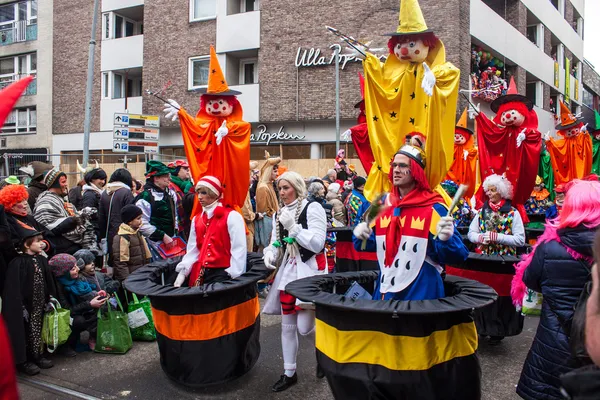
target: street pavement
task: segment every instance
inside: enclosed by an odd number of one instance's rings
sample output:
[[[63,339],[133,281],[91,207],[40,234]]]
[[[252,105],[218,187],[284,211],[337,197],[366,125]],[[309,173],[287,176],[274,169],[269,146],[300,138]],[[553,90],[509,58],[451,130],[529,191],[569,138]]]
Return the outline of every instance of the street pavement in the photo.
[[[257,363],[251,371],[239,379],[223,386],[200,390],[193,390],[175,384],[165,376],[160,367],[157,343],[134,342],[133,348],[125,355],[108,355],[85,352],[72,359],[54,356],[55,366],[32,378],[37,381],[47,382],[95,397],[107,399],[237,399],[250,400],[283,399],[320,400],[333,398],[326,379],[319,380],[315,377],[316,365],[314,346],[314,337],[300,337],[300,347],[298,357],[298,384],[284,392],[276,394],[271,392],[271,387],[282,372],[282,361],[280,343],[280,316],[261,315],[261,354]],[[480,340],[479,353],[482,370],[482,400],[506,400],[519,399],[515,391],[523,363],[535,334],[538,318],[526,318],[524,332],[516,337],[507,338],[498,346],[488,346],[485,340]],[[19,386],[23,400],[72,399],[74,395],[61,395],[44,391],[21,378]]]

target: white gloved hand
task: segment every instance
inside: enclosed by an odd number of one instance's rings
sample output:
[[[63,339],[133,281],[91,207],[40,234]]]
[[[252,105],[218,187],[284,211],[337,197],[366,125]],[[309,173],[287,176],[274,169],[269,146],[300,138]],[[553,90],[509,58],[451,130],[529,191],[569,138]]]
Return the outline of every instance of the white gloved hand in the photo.
[[[516,139],[516,143],[518,149],[526,138],[526,128],[524,128],[518,135]]]
[[[442,241],[448,241],[454,234],[454,220],[452,216],[444,216],[446,217],[441,217],[436,227],[438,239]]]
[[[469,153],[469,151],[468,150],[464,150],[463,153],[463,159],[466,160],[467,160]]]
[[[347,141],[351,141],[352,139],[352,133],[350,129],[349,129],[342,133],[341,138],[342,140]]]
[[[180,272],[177,277],[174,283],[174,287],[181,287],[184,282],[186,278],[186,275],[182,272]]]
[[[168,103],[164,103],[165,108],[162,111],[166,113],[165,118],[169,119],[169,118],[173,121],[177,121],[178,119],[178,112],[181,107],[175,100],[169,99],[168,98]]]
[[[268,251],[270,252],[265,252],[263,256],[263,261],[265,265],[267,268],[272,270],[276,269],[276,266],[274,265],[275,261],[275,256],[273,253],[273,252]]]
[[[215,134],[216,138],[216,141],[217,145],[221,145],[219,144],[221,143],[223,138],[228,134],[227,122],[225,121],[224,120],[221,126],[217,131]]]
[[[431,70],[426,62],[423,62],[424,73],[422,82],[421,86],[425,92],[428,96],[432,96],[433,92],[433,89],[436,83],[436,79],[435,76]]]
[[[468,113],[469,119],[474,119],[480,112],[480,103],[478,103],[477,106],[471,105],[470,105],[468,109]]]
[[[354,228],[353,233],[356,238],[363,240],[368,240],[371,235],[372,231],[366,222],[361,222]]]
[[[542,135],[541,135],[543,140],[545,141],[549,141],[550,139],[550,133],[548,130],[546,133],[542,133]]]
[[[479,242],[485,245],[486,245],[490,243],[490,234],[489,232],[485,232],[485,233],[479,235],[480,237]]]
[[[589,133],[587,127],[589,123],[584,124],[580,129],[580,132],[583,133]]]
[[[291,228],[295,225],[295,218],[294,214],[287,209],[283,209],[281,213],[279,218],[279,222],[281,223],[285,230],[289,232]]]

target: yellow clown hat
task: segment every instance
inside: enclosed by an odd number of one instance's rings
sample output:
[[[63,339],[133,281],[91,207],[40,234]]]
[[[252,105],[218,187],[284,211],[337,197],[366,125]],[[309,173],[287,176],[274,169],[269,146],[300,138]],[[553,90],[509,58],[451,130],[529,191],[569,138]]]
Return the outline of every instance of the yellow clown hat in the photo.
[[[538,185],[542,185],[544,182],[542,178],[538,175],[535,180],[535,185],[540,186]]]
[[[560,100],[560,108],[561,122],[554,129],[561,130],[565,130],[576,126],[582,122],[574,116],[564,102]]]
[[[467,121],[467,108],[465,108],[459,120],[456,125],[455,129],[456,131],[465,132],[471,135],[473,135],[473,131],[472,130],[468,128]]]
[[[241,92],[229,89],[217,57],[214,47],[211,44],[210,49],[210,53],[209,72],[207,88],[201,88],[195,91],[204,94],[225,96],[230,95],[239,95]]]
[[[396,32],[386,34],[385,36],[394,36],[418,34],[432,32],[432,30],[427,28],[418,0],[400,0],[399,25]]]

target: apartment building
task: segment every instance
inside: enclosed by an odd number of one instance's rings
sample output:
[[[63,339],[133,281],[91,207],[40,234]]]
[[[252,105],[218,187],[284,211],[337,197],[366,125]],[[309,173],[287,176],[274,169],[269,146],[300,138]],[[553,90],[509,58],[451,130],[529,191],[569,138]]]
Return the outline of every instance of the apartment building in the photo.
[[[90,150],[111,154],[113,139],[113,116],[115,112],[162,114],[163,102],[144,93],[145,89],[163,91],[165,97],[175,99],[192,115],[199,109],[199,95],[194,91],[207,83],[209,45],[214,44],[230,87],[239,91],[245,119],[252,124],[252,158],[261,159],[265,149],[289,159],[333,158],[335,154],[335,66],[333,54],[340,41],[324,28],[327,24],[364,41],[373,40],[372,46],[386,48],[387,38],[383,34],[396,29],[398,22],[398,0],[368,1],[337,1],[307,0],[301,3],[283,0],[102,0],[97,41]],[[520,92],[533,99],[540,118],[540,130],[553,130],[558,99],[567,100],[574,111],[578,111],[590,93],[599,93],[594,83],[584,85],[587,75],[593,75],[593,70],[584,64],[583,47],[584,0],[419,0],[426,22],[444,42],[448,59],[461,69],[461,88],[471,89],[472,47],[481,48],[503,62],[502,73],[505,78],[515,77]],[[54,28],[53,121],[52,153],[81,151],[89,29],[92,13],[92,1],[54,0],[54,19],[62,22]],[[340,67],[341,132],[356,123],[357,110],[352,107],[360,98],[357,73],[363,69],[359,61],[343,56]],[[161,119],[160,153],[183,155],[183,146],[178,123]],[[490,115],[488,103],[481,102],[481,109]],[[467,104],[461,99],[461,108]]]
[[[21,1],[0,1],[0,89],[30,74],[35,77],[0,130],[0,154],[8,153],[29,154],[46,154],[51,145],[52,139],[52,33],[53,21],[52,0],[25,0]],[[19,155],[12,155],[8,163],[12,167],[7,171],[14,174],[14,165],[19,163]],[[3,157],[0,162],[4,168],[7,159]],[[8,170],[3,168],[3,172]]]

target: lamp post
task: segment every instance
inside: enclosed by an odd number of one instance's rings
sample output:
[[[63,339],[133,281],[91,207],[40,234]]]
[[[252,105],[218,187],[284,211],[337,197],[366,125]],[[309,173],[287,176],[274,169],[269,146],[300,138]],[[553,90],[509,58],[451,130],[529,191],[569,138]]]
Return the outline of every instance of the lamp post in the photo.
[[[94,0],[93,18],[92,23],[91,36],[89,44],[88,65],[86,93],[85,105],[84,128],[83,151],[83,157],[82,164],[85,169],[88,165],[89,157],[90,126],[91,122],[92,92],[93,86],[94,64],[96,40],[96,32],[98,13],[99,0]]]
[[[336,88],[335,92],[336,100],[336,144],[335,153],[336,155],[338,150],[340,147],[340,79],[339,74],[340,54],[341,46],[337,44],[335,52],[335,82]]]

